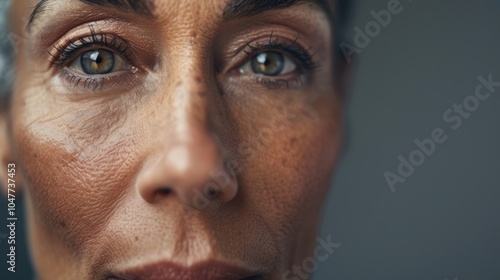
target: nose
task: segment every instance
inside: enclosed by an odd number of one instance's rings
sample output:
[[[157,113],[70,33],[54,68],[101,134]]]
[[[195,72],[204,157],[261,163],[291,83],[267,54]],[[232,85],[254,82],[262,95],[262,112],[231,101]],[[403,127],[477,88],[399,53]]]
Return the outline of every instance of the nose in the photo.
[[[136,186],[141,197],[147,202],[152,204],[165,202],[176,197],[187,206],[201,210],[213,202],[226,203],[230,201],[236,196],[238,188],[236,177],[225,169],[223,148],[218,136],[210,119],[209,110],[209,94],[193,94],[193,87],[186,86],[183,90],[177,88],[171,97],[170,104],[176,105],[168,110],[170,116],[165,116],[166,121],[157,121],[161,125],[151,125],[153,131],[161,131],[156,138],[158,144],[154,144],[143,167],[136,180]]]

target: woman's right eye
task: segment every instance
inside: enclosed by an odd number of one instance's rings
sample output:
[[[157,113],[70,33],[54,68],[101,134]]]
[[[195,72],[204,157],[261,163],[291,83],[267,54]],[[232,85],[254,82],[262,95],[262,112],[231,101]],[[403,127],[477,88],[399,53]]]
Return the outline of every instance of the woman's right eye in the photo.
[[[123,61],[121,57],[117,55],[113,52],[105,49],[93,49],[84,52],[80,54],[77,58],[70,63],[69,67],[74,70],[80,73],[88,75],[102,75],[126,70],[130,70],[132,66]]]

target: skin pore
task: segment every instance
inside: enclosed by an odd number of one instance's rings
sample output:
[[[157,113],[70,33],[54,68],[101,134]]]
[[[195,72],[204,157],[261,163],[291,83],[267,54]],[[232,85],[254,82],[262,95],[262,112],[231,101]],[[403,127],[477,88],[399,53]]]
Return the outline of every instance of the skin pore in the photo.
[[[139,279],[163,279],[158,275],[168,270],[135,274],[143,268],[160,262],[182,267],[184,277],[196,278],[195,268],[214,262],[236,266],[261,279],[281,279],[282,273],[312,255],[321,211],[338,155],[342,136],[342,111],[335,65],[334,40],[333,3],[320,4],[316,1],[296,1],[290,5],[260,9],[258,5],[238,9],[242,1],[218,0],[150,0],[142,7],[123,6],[118,8],[103,0],[47,0],[30,21],[30,16],[38,0],[14,1],[11,14],[14,34],[25,34],[16,54],[16,79],[8,113],[2,117],[0,154],[3,162],[16,162],[26,198],[31,251],[39,279],[113,279],[130,275]]]

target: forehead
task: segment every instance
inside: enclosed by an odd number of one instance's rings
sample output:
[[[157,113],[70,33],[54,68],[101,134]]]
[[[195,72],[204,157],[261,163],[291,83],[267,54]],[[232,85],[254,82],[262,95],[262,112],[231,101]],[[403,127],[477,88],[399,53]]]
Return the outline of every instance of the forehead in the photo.
[[[336,0],[207,0],[203,1],[193,0],[23,0],[19,1],[13,1],[13,13],[21,13],[23,20],[28,26],[33,24],[38,18],[44,15],[47,10],[59,10],[68,5],[76,5],[87,4],[85,5],[106,8],[112,8],[145,16],[150,16],[162,18],[167,17],[173,18],[183,11],[189,11],[188,15],[195,16],[206,15],[219,16],[225,19],[237,17],[248,16],[272,9],[283,9],[298,4],[308,4],[313,5],[322,10],[329,16],[331,16],[333,7],[332,2]],[[17,15],[12,18],[15,20],[20,18]]]
[[[138,19],[155,19],[143,22],[143,27],[152,24],[156,26],[167,26],[173,30],[184,32],[195,29],[202,34],[213,34],[224,20],[230,21],[240,18],[249,18],[258,14],[262,14],[270,10],[279,10],[280,16],[283,20],[287,18],[310,22],[325,32],[336,30],[335,25],[336,17],[331,15],[337,13],[332,3],[337,3],[337,0],[207,0],[203,1],[195,0],[23,0],[12,2],[11,23],[13,34],[20,34],[24,38],[29,38],[33,36],[44,37],[51,33],[53,29],[58,29],[59,22],[89,22],[99,17],[108,19],[119,18],[135,24],[139,23]]]

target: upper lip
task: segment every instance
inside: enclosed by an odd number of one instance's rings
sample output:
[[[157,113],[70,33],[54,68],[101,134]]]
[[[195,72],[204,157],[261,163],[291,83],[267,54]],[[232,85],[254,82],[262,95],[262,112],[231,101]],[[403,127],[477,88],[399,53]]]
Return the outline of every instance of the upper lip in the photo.
[[[261,275],[257,272],[243,267],[236,266],[221,262],[215,261],[208,261],[190,266],[184,266],[168,261],[157,262],[159,263],[148,264],[126,270],[121,273],[115,275],[115,278],[127,280],[185,280],[189,279],[196,280],[226,280],[261,279]]]

